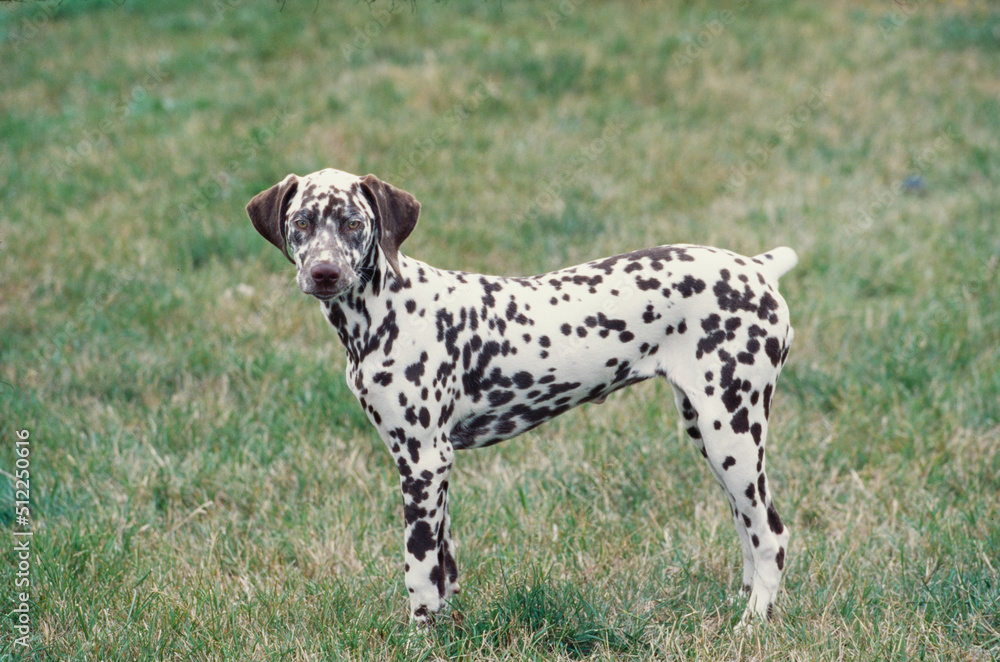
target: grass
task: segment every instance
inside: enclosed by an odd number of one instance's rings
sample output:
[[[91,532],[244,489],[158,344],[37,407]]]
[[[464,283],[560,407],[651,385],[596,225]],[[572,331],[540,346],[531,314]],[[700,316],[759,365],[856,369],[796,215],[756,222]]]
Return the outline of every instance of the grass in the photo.
[[[1000,188],[1000,107],[995,72],[1000,70],[999,14],[992,3],[741,2],[724,11],[709,3],[367,3],[345,4],[94,0],[3,4],[0,13],[4,90],[0,103],[0,525],[12,532],[0,574],[6,618],[0,629],[2,652],[11,660],[615,659],[986,660],[1000,656]],[[501,446],[460,456],[452,497],[464,590],[454,613],[426,633],[406,627],[396,470],[343,382],[344,357],[334,334],[294,286],[287,262],[254,232],[242,209],[249,197],[290,173],[330,166],[380,176],[418,195],[425,214],[403,250],[442,267],[523,275],[647,245],[676,242],[716,244],[750,255],[784,243],[798,249],[802,262],[781,282],[798,334],[776,398],[768,465],[780,511],[794,535],[776,621],[745,638],[735,636],[738,547],[723,498],[696,451],[682,436],[666,385],[645,383]],[[30,431],[31,649],[16,645],[15,471],[17,430]]]

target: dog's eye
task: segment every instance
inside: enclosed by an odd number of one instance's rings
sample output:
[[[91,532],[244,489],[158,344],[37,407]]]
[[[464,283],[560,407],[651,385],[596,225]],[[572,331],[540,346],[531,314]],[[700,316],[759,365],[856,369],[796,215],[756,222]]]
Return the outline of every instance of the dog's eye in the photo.
[[[352,220],[347,223],[349,229],[354,230],[358,229],[361,225],[361,222],[358,220]]]
[[[309,224],[307,220],[302,218],[300,218],[295,221],[296,226],[300,228],[301,229],[305,229],[307,228]]]

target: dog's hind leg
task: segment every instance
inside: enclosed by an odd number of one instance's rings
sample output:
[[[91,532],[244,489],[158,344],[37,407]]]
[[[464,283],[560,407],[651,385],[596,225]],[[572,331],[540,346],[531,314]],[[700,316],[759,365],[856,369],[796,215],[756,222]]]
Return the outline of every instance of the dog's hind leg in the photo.
[[[724,476],[718,465],[710,460],[699,424],[699,416],[684,391],[672,384],[675,396],[675,404],[684,421],[684,426],[688,434],[703,457],[709,460],[709,468],[713,475],[726,492],[730,505],[730,510],[741,545],[743,560],[743,578],[742,591],[749,595],[753,574],[753,559],[751,547],[751,541],[743,518],[738,511],[737,504],[733,496],[726,487]]]
[[[731,414],[720,398],[689,394],[674,385],[675,398],[689,434],[707,460],[713,474],[722,486],[729,500],[734,521],[743,549],[743,590],[749,592],[748,604],[743,615],[744,623],[754,617],[766,618],[776,595],[784,566],[789,533],[775,510],[765,471],[764,451],[767,432],[767,419],[764,398],[770,398],[771,387],[763,397],[758,391],[749,395],[749,402]]]

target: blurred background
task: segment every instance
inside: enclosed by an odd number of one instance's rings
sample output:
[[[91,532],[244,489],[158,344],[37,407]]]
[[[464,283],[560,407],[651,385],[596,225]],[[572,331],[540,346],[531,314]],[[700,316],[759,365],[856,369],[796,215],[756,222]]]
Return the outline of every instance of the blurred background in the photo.
[[[306,2],[70,0],[0,4],[0,525],[23,531],[15,518],[16,430],[30,430],[31,648],[18,645],[13,627],[0,626],[0,643],[13,659],[734,659],[993,659],[1000,654],[1000,220],[1000,5],[994,2],[526,2]],[[422,201],[422,220],[402,251],[442,268],[525,276],[648,245],[701,242],[752,255],[782,244],[796,248],[801,262],[781,283],[798,333],[775,400],[768,467],[778,508],[793,535],[777,621],[749,639],[734,638],[740,555],[724,498],[681,429],[666,385],[645,383],[499,447],[459,456],[452,500],[463,592],[451,618],[417,641],[406,630],[398,479],[390,458],[344,383],[342,349],[280,253],[255,233],[243,210],[250,197],[291,173],[305,174],[326,167],[380,176]],[[17,564],[0,566],[11,614]]]

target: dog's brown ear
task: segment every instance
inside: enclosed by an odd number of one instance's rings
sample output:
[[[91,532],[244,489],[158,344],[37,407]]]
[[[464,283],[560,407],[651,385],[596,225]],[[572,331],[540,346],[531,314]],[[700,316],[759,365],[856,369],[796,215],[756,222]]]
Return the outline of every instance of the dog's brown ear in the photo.
[[[410,194],[382,181],[372,173],[361,179],[361,186],[374,208],[379,229],[379,244],[392,269],[399,275],[398,255],[400,246],[413,230],[418,219],[421,204]]]
[[[299,177],[290,173],[283,181],[255,195],[247,205],[246,210],[254,226],[260,234],[280,249],[289,261],[295,263],[287,249],[285,233],[287,205],[297,190]]]

